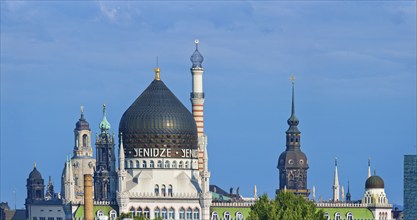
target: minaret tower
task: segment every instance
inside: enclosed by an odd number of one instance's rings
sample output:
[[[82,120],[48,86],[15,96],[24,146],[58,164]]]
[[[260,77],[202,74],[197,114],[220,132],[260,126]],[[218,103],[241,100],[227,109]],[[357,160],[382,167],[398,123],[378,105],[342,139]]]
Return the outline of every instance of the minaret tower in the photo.
[[[306,155],[301,151],[300,144],[301,133],[298,128],[299,121],[295,115],[294,88],[295,77],[293,76],[291,77],[292,85],[292,102],[291,115],[287,122],[289,126],[288,130],[286,132],[286,150],[280,155],[277,168],[279,169],[279,189],[276,191],[284,190],[292,192],[296,194],[301,195],[307,198],[310,192],[307,188],[307,179],[308,161]]]
[[[197,126],[198,138],[198,166],[200,173],[201,177],[200,181],[202,191],[200,199],[200,203],[202,210],[202,220],[210,220],[210,207],[212,200],[212,196],[209,190],[210,180],[210,173],[208,169],[207,137],[204,132],[204,103],[203,80],[203,74],[204,70],[202,66],[203,58],[198,49],[199,40],[195,39],[195,44],[196,48],[190,59],[192,63],[191,71],[192,77],[192,90],[190,99],[192,104],[192,113]]]
[[[103,118],[99,125],[101,132],[100,134],[96,136],[96,170],[94,174],[94,199],[97,201],[114,201],[116,198],[116,193],[117,177],[115,167],[114,139],[114,134],[110,134],[109,131],[111,126],[106,117],[106,106],[107,105],[103,104]]]
[[[190,99],[192,104],[192,113],[197,125],[197,129],[199,140],[199,156],[198,154],[199,162],[199,171],[202,171],[204,168],[204,154],[205,148],[203,145],[206,138],[204,138],[205,134],[204,133],[204,103],[203,80],[203,76],[204,70],[202,64],[204,58],[200,53],[198,49],[199,40],[195,39],[195,44],[196,48],[190,59],[192,63],[191,71],[192,77],[192,91],[190,95]]]
[[[340,186],[339,185],[338,173],[337,164],[337,157],[335,160],[335,169],[334,176],[333,193],[333,202],[339,202],[340,198],[339,199],[340,194],[339,189]]]

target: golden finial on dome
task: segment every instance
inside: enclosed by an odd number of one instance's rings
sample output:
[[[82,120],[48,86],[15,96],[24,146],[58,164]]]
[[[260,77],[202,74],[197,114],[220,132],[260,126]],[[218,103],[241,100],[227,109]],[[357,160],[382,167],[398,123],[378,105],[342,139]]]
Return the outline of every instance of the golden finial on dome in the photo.
[[[158,65],[158,57],[157,55],[156,63],[156,67],[154,68],[155,76],[155,80],[160,80],[160,69]]]
[[[34,169],[36,169],[36,162],[34,162]]]

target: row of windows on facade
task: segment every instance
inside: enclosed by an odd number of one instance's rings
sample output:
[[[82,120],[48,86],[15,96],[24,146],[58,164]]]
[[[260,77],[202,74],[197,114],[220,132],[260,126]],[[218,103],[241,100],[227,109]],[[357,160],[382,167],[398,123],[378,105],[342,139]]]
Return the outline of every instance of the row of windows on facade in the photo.
[[[158,195],[167,196],[165,195],[172,196],[173,194],[173,186],[169,184],[167,189],[166,185],[162,184],[161,189],[157,183],[154,190],[155,194],[155,195],[160,196]]]
[[[235,219],[236,220],[244,220],[244,216],[243,215],[241,212],[236,212],[234,217],[236,218],[233,218],[230,212],[227,211],[223,213],[223,219],[226,220],[231,220]],[[220,220],[222,219],[216,211],[215,210],[212,214],[211,219],[214,220]]]
[[[189,208],[185,209],[186,208],[180,208],[178,212],[179,214],[179,218],[176,218],[176,213],[175,209],[171,207],[172,208],[168,209],[164,207],[161,209],[157,206],[154,210],[154,218],[158,218],[160,217],[165,220],[167,219],[171,219],[192,220],[199,220],[200,218],[200,212],[199,208],[195,208],[193,209]],[[132,207],[131,207],[129,211],[131,213],[132,217],[138,217],[142,216],[146,218],[150,218],[150,209],[146,207],[147,208],[143,209],[140,207],[136,209]]]
[[[164,167],[162,160],[158,160],[157,163],[157,168],[183,168],[187,169],[191,166],[190,165],[189,161],[183,162],[184,161],[179,161],[177,166],[177,161],[172,161],[172,165],[171,162],[168,160],[167,159],[164,163]],[[139,161],[125,161],[125,167],[128,168],[148,168],[147,163],[147,161],[143,161],[142,163],[142,167]],[[152,159],[149,163],[149,168],[155,168],[155,163]]]
[[[32,220],[63,220],[63,218],[61,217],[55,217],[57,218],[53,217],[38,217],[40,218],[36,217],[33,217]]]
[[[377,199],[372,196],[371,194],[367,193],[365,196],[364,201],[365,199],[365,203],[381,203],[385,204],[383,203],[388,203],[388,202],[384,194],[382,192]]]
[[[337,212],[336,212],[334,216],[334,220],[342,220],[342,216],[341,213]],[[349,211],[346,215],[346,220],[353,220],[353,214],[350,212]],[[325,219],[327,220],[331,220],[331,218],[329,214],[329,213],[326,212],[324,215]]]

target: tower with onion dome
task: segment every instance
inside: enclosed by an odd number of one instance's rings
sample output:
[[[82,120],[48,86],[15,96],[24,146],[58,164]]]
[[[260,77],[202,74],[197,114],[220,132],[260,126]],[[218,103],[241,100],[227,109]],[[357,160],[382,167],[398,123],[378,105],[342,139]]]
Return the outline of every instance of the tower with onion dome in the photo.
[[[292,102],[291,115],[287,122],[289,126],[288,130],[286,132],[286,150],[279,156],[277,169],[279,169],[279,188],[277,192],[284,189],[288,191],[293,192],[298,195],[301,195],[307,198],[310,192],[307,188],[307,179],[308,161],[306,156],[301,150],[300,137],[301,139],[301,133],[298,128],[299,121],[295,115],[294,92],[294,81],[295,79],[293,75],[291,78],[292,82]]]
[[[110,134],[110,128],[111,126],[106,117],[106,106],[107,105],[103,104],[103,118],[99,125],[100,130],[100,134],[96,135],[96,169],[94,173],[94,199],[97,201],[115,201],[116,197],[117,178],[116,171],[115,163],[116,159],[114,151],[114,134]]]

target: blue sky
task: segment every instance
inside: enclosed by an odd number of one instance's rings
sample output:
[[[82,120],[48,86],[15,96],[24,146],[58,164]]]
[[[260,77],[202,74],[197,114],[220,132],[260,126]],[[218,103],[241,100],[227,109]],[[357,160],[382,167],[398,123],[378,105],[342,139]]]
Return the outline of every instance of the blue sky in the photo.
[[[124,2],[98,1],[1,1],[1,200],[14,204],[13,189],[16,188],[17,208],[23,207],[26,190],[26,179],[35,161],[45,180],[51,175],[56,189],[60,189],[60,177],[66,157],[73,150],[73,129],[79,117],[79,105],[85,105],[85,115],[94,133],[98,131],[103,101],[108,105],[108,118],[115,133],[122,114],[152,80],[156,56],[158,56],[162,79],[186,106],[190,107],[189,94],[191,90],[190,57],[194,49],[193,39],[200,38],[200,51],[205,58],[204,88],[206,95],[206,132],[209,138],[209,164],[212,175],[211,183],[225,188],[240,187],[241,194],[251,197],[255,183],[259,191],[273,195],[278,185],[277,159],[285,147],[285,132],[291,104],[291,84],[288,78],[293,73],[296,77],[296,114],[300,121],[302,149],[309,158],[308,187],[316,186],[316,197],[331,198],[334,158],[338,158],[340,183],[346,187],[349,179],[353,199],[360,199],[364,191],[368,157],[372,157],[372,167],[385,180],[386,192],[391,203],[402,204],[403,192],[403,154],[416,154],[416,3],[412,1],[379,2],[337,1],[261,1],[169,2],[129,1]]]

